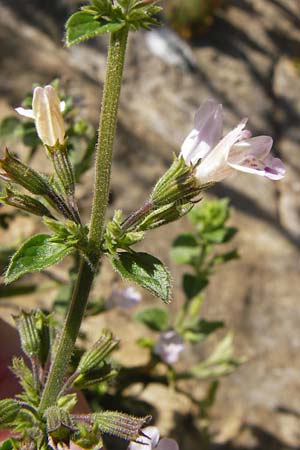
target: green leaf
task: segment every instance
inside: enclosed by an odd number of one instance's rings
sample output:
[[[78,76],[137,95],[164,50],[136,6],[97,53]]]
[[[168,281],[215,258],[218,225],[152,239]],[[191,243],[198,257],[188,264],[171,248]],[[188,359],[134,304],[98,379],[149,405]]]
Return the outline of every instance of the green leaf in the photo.
[[[201,235],[202,238],[210,243],[217,244],[221,244],[227,242],[233,238],[237,231],[237,229],[233,227],[223,227],[225,228],[220,228],[215,230],[203,232]]]
[[[161,298],[165,303],[169,303],[170,299],[170,276],[169,272],[160,260],[151,255],[144,253],[133,253],[121,252],[109,257],[113,266],[119,273],[124,278],[134,282],[151,292],[152,294]]]
[[[66,42],[67,46],[71,46],[98,35],[106,33],[112,33],[120,30],[125,26],[125,22],[108,22],[102,18],[96,19],[93,15],[83,11],[80,12],[77,12],[70,17],[66,24]]]
[[[13,450],[14,448],[14,447],[11,440],[9,439],[6,440],[0,443],[0,450]]]
[[[234,357],[233,336],[230,332],[217,346],[215,349],[207,359],[190,369],[189,373],[195,377],[200,379],[204,379],[214,377],[218,377],[230,374],[232,372],[240,365],[245,362],[245,358],[239,357]]]
[[[6,137],[12,137],[16,134],[16,130],[19,126],[21,122],[17,117],[12,116],[8,116],[3,119],[0,123],[0,136],[1,138]]]
[[[17,279],[21,276],[30,272],[40,271],[47,267],[57,263],[72,252],[73,248],[64,244],[60,243],[51,242],[52,235],[44,234],[38,234],[27,240],[13,256],[5,276],[5,283],[7,284]]]
[[[137,345],[142,348],[147,348],[152,349],[155,345],[156,342],[152,339],[147,337],[142,337],[137,340]]]
[[[142,323],[152,330],[161,332],[167,330],[169,323],[169,315],[167,311],[160,308],[149,308],[137,312],[134,317],[137,321]]]
[[[183,277],[183,289],[188,299],[191,299],[197,295],[206,287],[208,283],[208,279],[204,276],[200,276],[200,275],[196,276],[191,274],[186,273]]]
[[[111,0],[92,0],[92,4],[96,9],[99,15],[100,14],[109,14],[112,10],[112,4]]]
[[[189,341],[194,343],[203,341],[212,333],[216,330],[223,327],[224,323],[220,321],[208,321],[204,319],[192,319],[185,321],[184,325],[183,335],[185,339]]]
[[[200,232],[205,231],[214,230],[223,227],[228,218],[230,213],[228,205],[228,199],[225,198],[221,200],[211,200],[202,202],[201,205],[192,209],[188,216],[191,222],[195,225]]]
[[[239,254],[237,250],[236,249],[234,250],[220,254],[218,254],[212,258],[214,259],[212,260],[213,264],[219,264],[223,263],[228,262],[235,259],[239,259]]]
[[[190,233],[183,233],[176,238],[172,245],[171,254],[172,259],[178,264],[192,264],[199,255],[200,251],[198,243],[194,235]]]
[[[30,121],[28,122],[24,122],[19,128],[19,134],[23,141],[23,144],[28,147],[31,148],[35,149],[41,145],[41,143],[36,131],[35,127],[34,122]]]

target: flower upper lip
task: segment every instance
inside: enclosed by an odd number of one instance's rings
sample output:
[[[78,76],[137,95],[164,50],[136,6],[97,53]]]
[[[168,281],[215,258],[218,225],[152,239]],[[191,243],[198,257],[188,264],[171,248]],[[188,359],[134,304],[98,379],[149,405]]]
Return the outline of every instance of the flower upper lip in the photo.
[[[60,102],[55,90],[52,86],[48,85],[43,88],[38,86],[34,90],[32,104],[32,109],[26,109],[21,107],[15,109],[18,113],[24,116],[35,120],[35,123],[38,135],[43,143],[43,144],[51,147],[55,146],[57,142],[60,144],[64,144],[65,140],[65,126],[63,117],[61,112],[65,109],[65,102]]]
[[[222,138],[223,128],[222,105],[212,99],[208,99],[202,104],[195,117],[194,127],[182,144],[180,155],[184,158],[186,165],[196,165],[201,159],[201,163],[196,167],[196,176],[202,185],[221,181],[235,170],[251,173],[275,180],[281,179],[285,174],[285,169],[283,164],[279,158],[275,158],[270,152],[272,147],[273,139],[269,136],[261,136],[251,137],[251,132],[246,127],[247,119],[243,119],[237,126]]]

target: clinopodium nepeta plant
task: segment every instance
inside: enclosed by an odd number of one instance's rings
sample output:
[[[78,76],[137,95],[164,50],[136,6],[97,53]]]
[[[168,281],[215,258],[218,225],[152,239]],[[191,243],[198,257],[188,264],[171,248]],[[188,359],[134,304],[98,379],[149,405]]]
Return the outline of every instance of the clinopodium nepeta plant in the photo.
[[[285,176],[282,162],[270,154],[272,139],[267,136],[251,137],[244,121],[222,138],[222,107],[213,100],[206,100],[196,114],[194,128],[185,140],[178,156],[174,156],[173,164],[158,181],[148,199],[128,217],[123,217],[122,211],[116,211],[112,220],[106,223],[113,146],[128,32],[157,25],[156,15],[160,10],[155,1],[137,0],[92,0],[71,16],[66,25],[66,44],[70,46],[100,34],[110,33],[106,74],[96,147],[95,180],[90,224],[83,224],[76,202],[76,186],[77,174],[70,159],[71,135],[67,136],[63,113],[69,105],[60,100],[54,86],[36,87],[33,93],[31,109],[19,108],[18,112],[34,120],[37,133],[54,168],[51,176],[44,175],[20,160],[8,148],[0,161],[1,177],[6,189],[2,202],[41,217],[49,232],[31,237],[13,255],[5,275],[5,282],[10,283],[27,273],[39,271],[59,262],[68,255],[76,253],[80,255],[79,269],[61,333],[56,332],[52,317],[38,311],[20,313],[16,320],[23,350],[31,364],[31,369],[23,358],[14,360],[12,370],[19,380],[23,390],[15,399],[5,399],[0,402],[0,427],[12,429],[12,437],[3,444],[2,448],[31,449],[64,448],[74,442],[83,448],[102,448],[102,435],[110,434],[131,442],[131,448],[176,449],[177,443],[167,439],[159,441],[158,429],[147,427],[150,417],[134,417],[117,411],[102,411],[86,415],[71,413],[78,397],[69,390],[75,386],[82,388],[113,378],[116,372],[107,359],[118,344],[118,340],[106,331],[93,346],[83,354],[71,375],[68,370],[75,343],[86,308],[92,283],[101,266],[102,258],[107,257],[116,271],[123,277],[146,289],[166,303],[170,302],[170,276],[166,267],[155,256],[134,250],[134,245],[142,240],[148,231],[176,220],[188,213],[199,199],[203,190],[222,180],[235,169],[277,180]],[[182,349],[182,338],[197,339],[207,324],[198,322],[188,308],[188,302],[173,328],[162,333],[156,344],[152,346],[153,354],[171,366]],[[193,255],[190,264],[196,269],[196,275],[186,275],[185,288],[188,299],[192,298],[189,292],[211,266],[203,266],[203,255]],[[201,239],[201,229],[198,237],[181,237],[191,251],[191,239]],[[208,368],[199,366],[195,373]],[[202,268],[199,273],[198,262]]]

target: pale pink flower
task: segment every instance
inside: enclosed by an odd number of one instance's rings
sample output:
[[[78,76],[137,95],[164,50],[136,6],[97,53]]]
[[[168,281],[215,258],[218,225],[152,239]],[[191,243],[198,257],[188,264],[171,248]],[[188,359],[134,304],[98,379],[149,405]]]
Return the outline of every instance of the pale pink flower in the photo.
[[[65,102],[60,102],[55,90],[52,86],[48,85],[43,88],[39,87],[35,88],[33,94],[32,109],[16,108],[16,111],[23,116],[34,119],[38,135],[43,144],[53,147],[56,143],[63,144],[65,140],[65,126],[63,117],[61,113],[65,108]]]
[[[285,169],[283,164],[279,158],[274,158],[270,152],[273,142],[272,138],[268,136],[263,136],[251,137],[251,132],[244,127],[246,127],[247,119],[242,120],[237,126],[222,138],[223,128],[222,105],[210,99],[203,103],[199,110],[196,114],[194,127],[184,141],[182,145],[180,154],[188,165],[194,165],[200,162],[196,168],[196,176],[202,184],[213,183],[221,181],[236,170],[256,174],[274,180],[280,180],[285,174]]]
[[[153,350],[154,353],[159,356],[165,363],[170,364],[174,364],[178,361],[180,353],[184,350],[184,346],[183,342],[181,338],[176,331],[172,330],[161,333],[159,338]]]
[[[160,434],[158,428],[153,426],[150,426],[143,429],[142,430],[143,435],[138,437],[137,441],[130,443],[127,450],[179,450],[179,446],[175,440],[166,438],[160,439]]]
[[[121,288],[113,287],[110,296],[106,300],[106,306],[110,309],[114,307],[119,307],[127,309],[132,307],[138,304],[141,300],[141,293],[136,289],[132,286],[127,286],[129,287]]]

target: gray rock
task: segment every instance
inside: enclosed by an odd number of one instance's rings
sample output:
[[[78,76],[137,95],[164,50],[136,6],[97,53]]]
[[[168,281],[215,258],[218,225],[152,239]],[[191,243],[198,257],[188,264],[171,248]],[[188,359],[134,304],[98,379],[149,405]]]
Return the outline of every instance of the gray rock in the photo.
[[[214,411],[213,427],[218,434],[218,446],[229,445],[233,448],[277,449],[298,448],[300,440],[295,423],[300,411],[299,390],[299,327],[300,323],[299,252],[300,227],[299,194],[299,158],[300,88],[299,74],[293,61],[299,52],[299,4],[298,0],[242,1],[231,0],[217,18],[214,25],[202,39],[192,43],[192,54],[188,53],[194,66],[193,72],[170,65],[148,50],[143,32],[131,36],[121,100],[120,117],[112,177],[112,187],[115,199],[111,209],[117,207],[129,212],[143,202],[157,179],[170,164],[173,151],[178,151],[185,136],[191,127],[194,113],[203,99],[213,96],[224,103],[226,128],[232,127],[246,115],[253,132],[273,135],[276,139],[275,151],[284,158],[289,172],[285,180],[276,184],[241,174],[217,186],[211,193],[220,196],[229,195],[235,208],[232,223],[241,229],[236,241],[242,256],[241,260],[217,271],[208,290],[204,313],[210,318],[227,320],[228,325],[235,330],[237,352],[248,357],[248,364],[223,381]],[[106,39],[98,39],[90,45],[83,45],[67,50],[61,44],[63,14],[56,16],[57,8],[66,7],[68,2],[57,2],[52,16],[42,2],[24,2],[20,0],[13,7],[8,0],[0,3],[1,72],[0,77],[2,103],[6,113],[8,104],[16,106],[33,82],[47,83],[58,74],[75,95],[82,113],[96,123],[105,69]],[[199,435],[186,414],[191,406],[185,403],[181,410],[181,397],[172,396],[165,390],[156,395],[152,388],[143,395],[160,406],[154,398],[163,398],[160,425],[164,434],[172,431],[179,438],[181,449],[198,450]],[[189,224],[183,220],[168,227],[153,232],[142,247],[146,250],[152,250],[167,263],[170,241]],[[80,189],[81,207],[88,221],[92,187],[92,173],[87,173],[85,187]],[[180,285],[181,271],[173,266],[174,288],[174,304],[170,307],[176,309],[182,300]],[[119,319],[113,315],[108,318],[109,325],[115,326],[128,337],[127,318]],[[93,317],[87,324],[91,336],[99,327],[99,321]],[[129,347],[132,352],[137,351],[133,341],[139,330],[135,327]],[[113,276],[109,269],[105,268],[106,288]],[[152,305],[154,300],[146,296],[145,301]],[[44,164],[39,155],[35,164]],[[169,44],[179,54],[177,44]],[[180,58],[187,54],[180,47]],[[199,395],[204,386],[198,386]],[[135,353],[136,360],[143,356]]]

